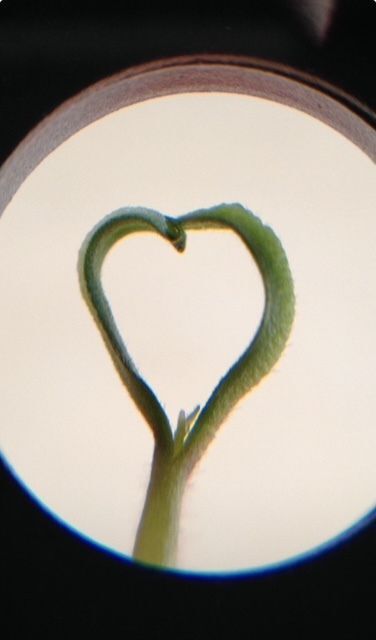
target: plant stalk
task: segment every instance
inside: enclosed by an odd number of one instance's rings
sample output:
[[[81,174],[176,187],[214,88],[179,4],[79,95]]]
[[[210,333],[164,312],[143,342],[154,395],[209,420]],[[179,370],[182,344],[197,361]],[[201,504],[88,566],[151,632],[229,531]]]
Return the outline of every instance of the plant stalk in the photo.
[[[154,455],[150,480],[144,507],[138,529],[133,553],[133,557],[143,563],[167,567],[175,566],[182,500],[188,475],[183,465],[173,458],[173,453],[162,452],[156,447]]]

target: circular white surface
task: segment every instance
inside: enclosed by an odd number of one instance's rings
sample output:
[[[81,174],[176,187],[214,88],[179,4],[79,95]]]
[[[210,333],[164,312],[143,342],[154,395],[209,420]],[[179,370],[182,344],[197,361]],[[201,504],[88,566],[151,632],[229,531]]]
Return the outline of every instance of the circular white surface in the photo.
[[[287,351],[270,376],[235,409],[192,477],[184,500],[178,568],[197,571],[231,571],[270,565],[311,550],[352,525],[373,507],[376,487],[374,370],[376,365],[375,216],[376,186],[374,166],[366,155],[330,127],[294,109],[258,98],[221,94],[185,94],[148,101],[119,110],[80,131],[49,156],[24,182],[0,221],[0,294],[2,302],[0,352],[2,448],[11,467],[43,504],[65,522],[94,541],[130,555],[148,480],[152,448],[152,436],[122,386],[80,294],[76,268],[78,250],[86,234],[104,215],[121,206],[147,206],[172,216],[223,202],[238,201],[259,215],[280,237],[289,258],[297,293],[296,321]],[[189,410],[206,400],[216,382],[245,347],[257,328],[264,304],[261,279],[239,240],[229,232],[190,232],[186,252],[180,256],[156,236],[145,234],[126,239],[113,250],[105,265],[104,282],[123,335],[141,372],[154,388],[175,424],[179,409]]]

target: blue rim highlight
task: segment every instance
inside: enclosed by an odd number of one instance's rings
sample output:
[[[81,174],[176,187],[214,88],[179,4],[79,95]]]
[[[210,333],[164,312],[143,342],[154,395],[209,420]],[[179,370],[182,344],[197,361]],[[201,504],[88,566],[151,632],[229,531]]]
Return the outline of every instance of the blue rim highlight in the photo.
[[[24,492],[37,504],[39,508],[61,527],[95,549],[108,554],[133,568],[139,568],[145,571],[157,572],[164,575],[183,579],[187,578],[205,581],[234,580],[234,579],[261,578],[298,568],[304,564],[311,562],[326,555],[352,539],[356,535],[372,524],[376,524],[376,505],[362,517],[339,534],[320,544],[306,551],[283,560],[259,567],[222,572],[208,571],[200,571],[159,567],[147,564],[143,564],[103,543],[97,541],[64,520],[41,500],[34,491],[27,486],[10,463],[1,455],[0,459],[8,473],[14,478]]]

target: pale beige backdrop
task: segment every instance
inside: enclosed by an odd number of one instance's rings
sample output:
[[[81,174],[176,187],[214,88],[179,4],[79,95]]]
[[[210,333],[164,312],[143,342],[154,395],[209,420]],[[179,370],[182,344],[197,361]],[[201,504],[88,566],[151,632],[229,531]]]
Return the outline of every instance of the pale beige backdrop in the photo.
[[[374,165],[360,150],[331,128],[294,109],[257,98],[222,94],[193,94],[166,97],[125,108],[82,130],[50,155],[24,183],[0,220],[0,293],[1,305],[0,358],[2,446],[6,459],[23,482],[53,514],[92,540],[126,555],[130,555],[148,479],[152,448],[152,436],[124,390],[80,294],[76,269],[78,250],[87,232],[107,213],[122,206],[147,206],[172,216],[224,202],[241,202],[274,228],[287,251],[296,285],[297,305],[296,322],[285,354],[269,377],[235,409],[191,479],[184,504],[178,567],[196,571],[234,571],[274,564],[310,550],[341,533],[373,508],[376,490],[375,449],[376,290],[376,185]],[[138,235],[119,243],[104,265],[104,281],[113,309],[134,360],[157,393],[174,423],[181,407],[188,411],[208,397],[214,385],[252,338],[263,311],[263,288],[257,270],[238,239],[229,232],[191,232],[183,256],[152,234]]]

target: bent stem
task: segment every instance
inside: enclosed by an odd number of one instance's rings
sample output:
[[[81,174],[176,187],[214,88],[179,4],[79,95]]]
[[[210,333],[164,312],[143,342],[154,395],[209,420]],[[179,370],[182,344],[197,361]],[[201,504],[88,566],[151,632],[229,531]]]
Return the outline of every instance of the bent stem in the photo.
[[[173,219],[147,209],[121,209],[107,216],[87,237],[81,249],[79,259],[79,274],[82,294],[97,324],[123,383],[153,432],[155,447],[150,481],[134,547],[134,557],[145,563],[162,566],[174,566],[178,537],[181,506],[187,479],[215,436],[220,426],[241,397],[257,385],[279,359],[290,333],[294,316],[294,292],[292,279],[286,255],[277,236],[255,216],[239,204],[224,204],[205,210],[201,210]],[[198,230],[212,228],[231,229],[240,237],[259,268],[265,291],[265,306],[261,322],[255,336],[243,353],[218,383],[202,410],[198,407],[188,416],[181,410],[175,435],[164,410],[157,397],[138,372],[122,340],[103,290],[100,277],[103,261],[108,251],[118,239],[132,232],[145,231],[157,232],[181,252],[185,249],[186,230]]]

